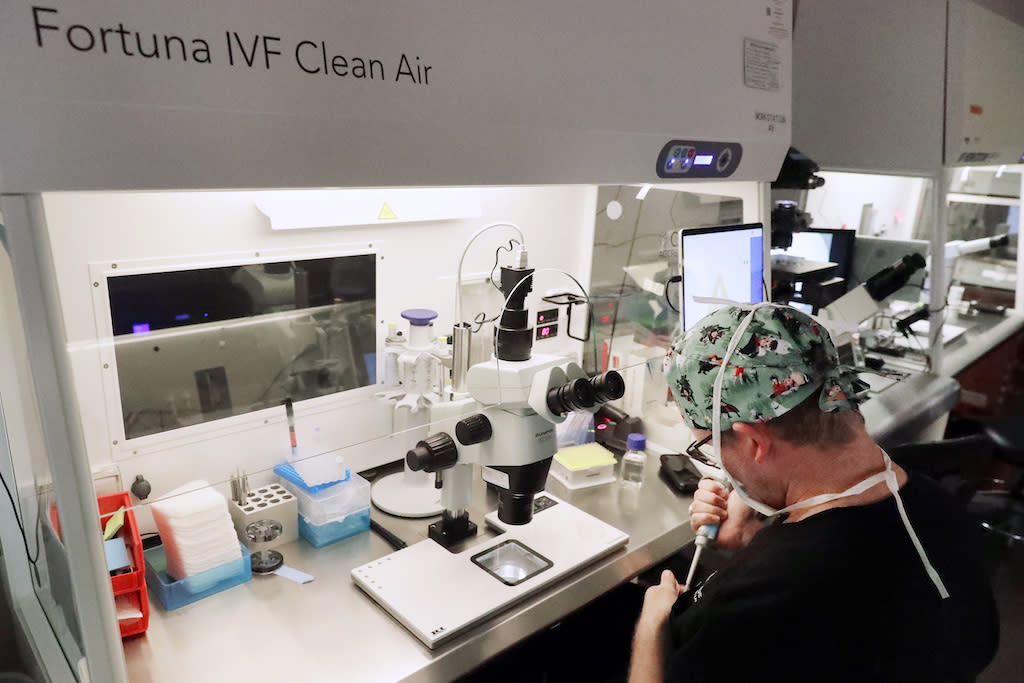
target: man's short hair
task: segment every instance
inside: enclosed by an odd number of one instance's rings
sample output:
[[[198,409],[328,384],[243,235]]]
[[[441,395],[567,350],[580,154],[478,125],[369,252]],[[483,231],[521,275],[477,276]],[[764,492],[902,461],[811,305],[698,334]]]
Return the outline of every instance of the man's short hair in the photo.
[[[786,442],[796,446],[843,446],[852,443],[857,436],[858,428],[864,425],[864,419],[859,410],[852,410],[825,412],[821,410],[817,395],[813,394],[796,406],[780,416],[767,421],[766,425],[773,435]]]

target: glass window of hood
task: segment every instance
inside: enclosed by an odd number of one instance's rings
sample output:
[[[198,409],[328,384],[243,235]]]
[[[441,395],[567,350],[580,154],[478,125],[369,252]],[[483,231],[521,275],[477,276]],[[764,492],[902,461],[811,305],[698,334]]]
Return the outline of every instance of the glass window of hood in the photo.
[[[107,281],[121,408],[127,440],[279,405],[285,397],[298,401],[366,386],[376,382],[376,261],[373,253],[326,258],[241,265],[109,277]]]

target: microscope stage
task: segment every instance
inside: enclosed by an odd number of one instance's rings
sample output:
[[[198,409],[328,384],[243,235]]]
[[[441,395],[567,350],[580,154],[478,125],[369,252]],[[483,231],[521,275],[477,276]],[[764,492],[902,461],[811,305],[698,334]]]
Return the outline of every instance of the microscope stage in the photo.
[[[430,648],[435,648],[477,624],[598,559],[626,545],[629,539],[626,534],[573,506],[542,492],[536,499],[548,498],[552,503],[538,511],[530,523],[520,526],[500,526],[508,531],[456,554],[451,553],[432,540],[426,540],[354,569],[351,576],[358,586]]]

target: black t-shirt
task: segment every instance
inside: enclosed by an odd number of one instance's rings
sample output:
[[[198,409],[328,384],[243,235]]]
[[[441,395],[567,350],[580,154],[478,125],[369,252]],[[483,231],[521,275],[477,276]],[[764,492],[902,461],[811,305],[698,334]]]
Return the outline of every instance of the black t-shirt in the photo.
[[[978,548],[979,533],[948,494],[929,480],[912,475],[900,492],[909,517],[926,553],[948,589],[951,598],[943,601],[925,570],[891,497],[870,505],[829,509],[794,523],[778,524],[762,529],[728,566],[712,575],[694,591],[680,597],[669,620],[673,648],[668,652],[666,681],[725,683],[729,681],[928,681],[971,681],[992,659],[998,646],[998,619],[989,585],[980,567]]]

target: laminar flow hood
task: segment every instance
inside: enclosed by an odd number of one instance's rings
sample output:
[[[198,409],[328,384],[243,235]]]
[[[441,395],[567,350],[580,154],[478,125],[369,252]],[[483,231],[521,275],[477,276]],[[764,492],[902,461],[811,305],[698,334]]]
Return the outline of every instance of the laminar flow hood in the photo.
[[[43,3],[18,0],[0,8],[0,187],[6,193],[44,190],[408,186],[645,182],[700,179],[774,180],[791,140],[791,0],[650,0],[646,2],[548,0],[423,2],[416,0],[313,0],[296,5],[268,0],[221,0],[183,5],[151,0],[127,3],[110,0]]]

